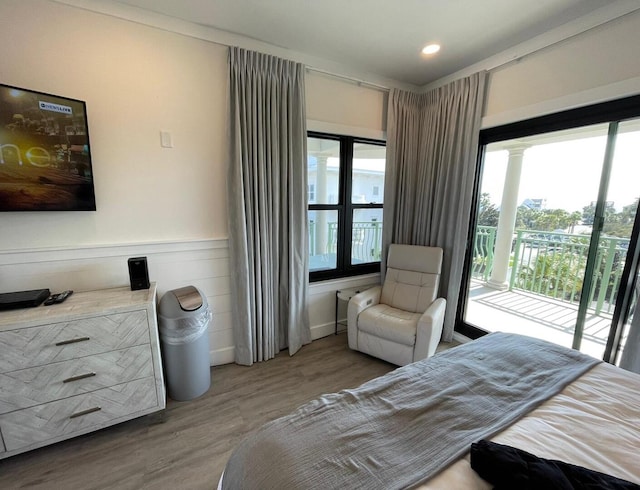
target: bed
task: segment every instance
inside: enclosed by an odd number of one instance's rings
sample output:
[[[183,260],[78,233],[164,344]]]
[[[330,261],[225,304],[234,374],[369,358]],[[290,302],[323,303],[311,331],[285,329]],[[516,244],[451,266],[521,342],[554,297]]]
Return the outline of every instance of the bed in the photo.
[[[352,390],[325,395],[304,405],[288,415],[268,423],[243,441],[232,454],[218,485],[219,489],[350,488],[490,489],[494,486],[482,479],[471,467],[469,451],[473,442],[488,440],[544,458],[561,461],[630,482],[631,488],[640,483],[640,377],[572,350],[532,338],[513,334],[496,333],[443,352],[429,359],[405,366]]]

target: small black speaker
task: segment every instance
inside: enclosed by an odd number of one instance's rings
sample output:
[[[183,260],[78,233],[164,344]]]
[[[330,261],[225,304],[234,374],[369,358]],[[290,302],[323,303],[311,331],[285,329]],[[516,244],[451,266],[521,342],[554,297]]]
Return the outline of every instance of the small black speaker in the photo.
[[[147,261],[146,257],[135,257],[128,259],[128,264],[131,288],[133,290],[149,289],[150,285],[148,272]]]

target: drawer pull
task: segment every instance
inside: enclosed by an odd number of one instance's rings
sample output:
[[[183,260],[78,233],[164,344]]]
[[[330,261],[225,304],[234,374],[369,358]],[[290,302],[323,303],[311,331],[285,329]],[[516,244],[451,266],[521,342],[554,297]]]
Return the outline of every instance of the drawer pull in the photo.
[[[88,337],[79,337],[81,338],[77,338],[63,341],[55,343],[56,346],[61,346],[69,344],[81,342],[90,340],[90,338]]]
[[[63,383],[67,383],[91,377],[96,376],[96,372],[89,372],[91,373],[87,373],[80,375],[74,376],[63,380]]]
[[[102,407],[95,407],[78,412],[77,412],[69,416],[69,419],[72,419],[95,412],[100,411]]]

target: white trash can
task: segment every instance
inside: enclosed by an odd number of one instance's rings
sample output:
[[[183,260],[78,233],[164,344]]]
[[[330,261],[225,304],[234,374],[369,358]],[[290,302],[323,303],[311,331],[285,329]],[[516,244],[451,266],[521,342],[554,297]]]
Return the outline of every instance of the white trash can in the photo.
[[[159,328],[168,393],[169,397],[177,401],[185,401],[199,397],[209,389],[211,381],[210,369],[208,325],[213,317],[205,296],[194,286],[187,286],[182,288],[168,291],[159,302],[158,311]]]

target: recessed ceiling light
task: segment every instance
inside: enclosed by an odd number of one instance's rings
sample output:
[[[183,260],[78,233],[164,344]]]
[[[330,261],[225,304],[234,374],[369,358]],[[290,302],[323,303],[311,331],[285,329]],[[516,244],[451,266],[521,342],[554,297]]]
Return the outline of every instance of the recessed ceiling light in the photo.
[[[438,44],[429,44],[422,49],[422,53],[428,55],[437,53],[440,49],[440,45]]]

